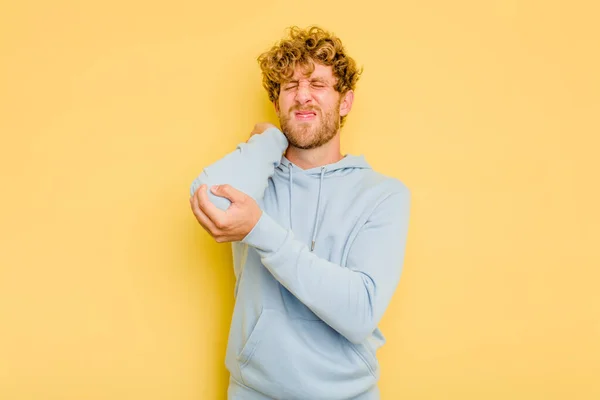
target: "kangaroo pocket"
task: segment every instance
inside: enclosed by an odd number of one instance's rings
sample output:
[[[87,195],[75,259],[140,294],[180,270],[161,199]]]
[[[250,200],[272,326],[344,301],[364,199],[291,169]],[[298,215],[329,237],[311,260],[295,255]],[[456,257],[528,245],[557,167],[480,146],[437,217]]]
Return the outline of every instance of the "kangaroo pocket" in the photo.
[[[242,379],[246,385],[276,399],[345,399],[354,397],[364,392],[373,386],[377,379],[377,362],[370,350],[361,345],[355,346],[322,321],[291,320],[279,311],[264,309],[261,314],[252,332],[237,357]]]

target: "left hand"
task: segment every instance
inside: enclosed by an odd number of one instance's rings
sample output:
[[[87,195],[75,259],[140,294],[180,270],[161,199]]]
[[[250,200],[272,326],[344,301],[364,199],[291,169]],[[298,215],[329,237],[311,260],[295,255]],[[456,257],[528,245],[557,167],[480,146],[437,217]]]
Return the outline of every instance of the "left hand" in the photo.
[[[231,204],[227,210],[223,211],[218,208],[209,200],[207,190],[207,185],[202,185],[190,199],[191,208],[196,218],[203,228],[219,243],[241,241],[254,227],[262,215],[262,211],[256,202],[253,198],[229,185],[211,186],[211,192],[217,196],[224,197],[230,200]]]
[[[265,131],[270,128],[275,128],[279,129],[279,128],[271,123],[267,122],[256,123],[247,141],[249,141],[251,137],[258,134],[262,134]]]

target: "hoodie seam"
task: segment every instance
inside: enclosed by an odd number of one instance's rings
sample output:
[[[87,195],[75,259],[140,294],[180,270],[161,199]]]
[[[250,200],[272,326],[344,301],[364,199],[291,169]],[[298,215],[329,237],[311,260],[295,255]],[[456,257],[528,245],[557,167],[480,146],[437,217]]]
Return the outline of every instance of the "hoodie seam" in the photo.
[[[376,377],[376,374],[370,363],[366,358],[358,349],[353,343],[350,343],[350,346],[352,349],[359,357],[363,362],[370,372],[373,377]]]

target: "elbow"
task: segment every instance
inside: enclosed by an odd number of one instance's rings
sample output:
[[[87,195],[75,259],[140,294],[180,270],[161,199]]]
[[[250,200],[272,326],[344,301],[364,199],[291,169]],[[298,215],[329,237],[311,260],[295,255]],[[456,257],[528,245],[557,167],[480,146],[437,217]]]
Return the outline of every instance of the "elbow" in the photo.
[[[358,296],[362,299],[352,313],[352,316],[348,315],[348,320],[344,327],[344,332],[339,331],[347,340],[354,344],[361,344],[370,337],[377,327],[378,320],[376,311],[373,305],[375,296],[374,291],[375,286],[373,280],[367,275],[363,275],[362,280],[365,289],[364,296]]]
[[[199,187],[203,185],[207,185],[207,191],[208,199],[214,206],[223,211],[227,210],[231,204],[230,200],[224,197],[220,197],[214,194],[210,191],[210,187],[215,184],[213,181],[209,180],[205,173],[203,173],[198,177],[196,178],[190,187],[190,197],[195,195]]]
[[[208,186],[208,180],[206,175],[204,172],[198,176],[192,183],[190,187],[190,196],[194,196],[199,187],[203,184],[207,184]]]
[[[196,178],[192,183],[190,187],[190,196],[194,196],[199,187],[203,185],[203,184],[207,185],[207,192],[208,198],[212,204],[221,210],[224,211],[228,209],[231,203],[227,198],[214,195],[210,190],[210,187],[216,183],[208,178],[207,174],[203,170],[203,173]]]
[[[195,180],[190,187],[190,197],[193,197],[196,191],[201,184],[199,183]]]

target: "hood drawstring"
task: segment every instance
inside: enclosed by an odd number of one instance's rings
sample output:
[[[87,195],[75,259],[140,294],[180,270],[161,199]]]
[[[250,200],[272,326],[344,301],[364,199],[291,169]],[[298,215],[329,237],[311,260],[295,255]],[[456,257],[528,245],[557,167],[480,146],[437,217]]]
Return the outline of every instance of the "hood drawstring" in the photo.
[[[292,165],[290,162],[289,167],[289,207],[290,211],[289,216],[290,220],[289,223],[290,229],[291,231],[293,227],[292,224],[292,209],[293,211],[292,204],[292,192],[293,180],[292,169]]]
[[[318,196],[317,201],[317,206],[315,218],[314,220],[313,231],[310,250],[312,252],[315,248],[317,233],[317,227],[318,223],[321,204],[322,190],[324,175],[326,171],[326,167],[321,167]],[[292,193],[293,181],[292,165],[290,162],[289,167],[289,204],[290,210],[289,217],[289,221],[290,231],[293,227],[292,220],[293,211],[292,204],[293,191]]]
[[[317,203],[317,207],[314,224],[313,230],[313,234],[311,246],[311,253],[314,249],[316,240],[317,232],[317,226],[320,210],[321,197],[322,191],[322,187],[323,179],[326,168],[322,166],[320,176],[319,189]]]

